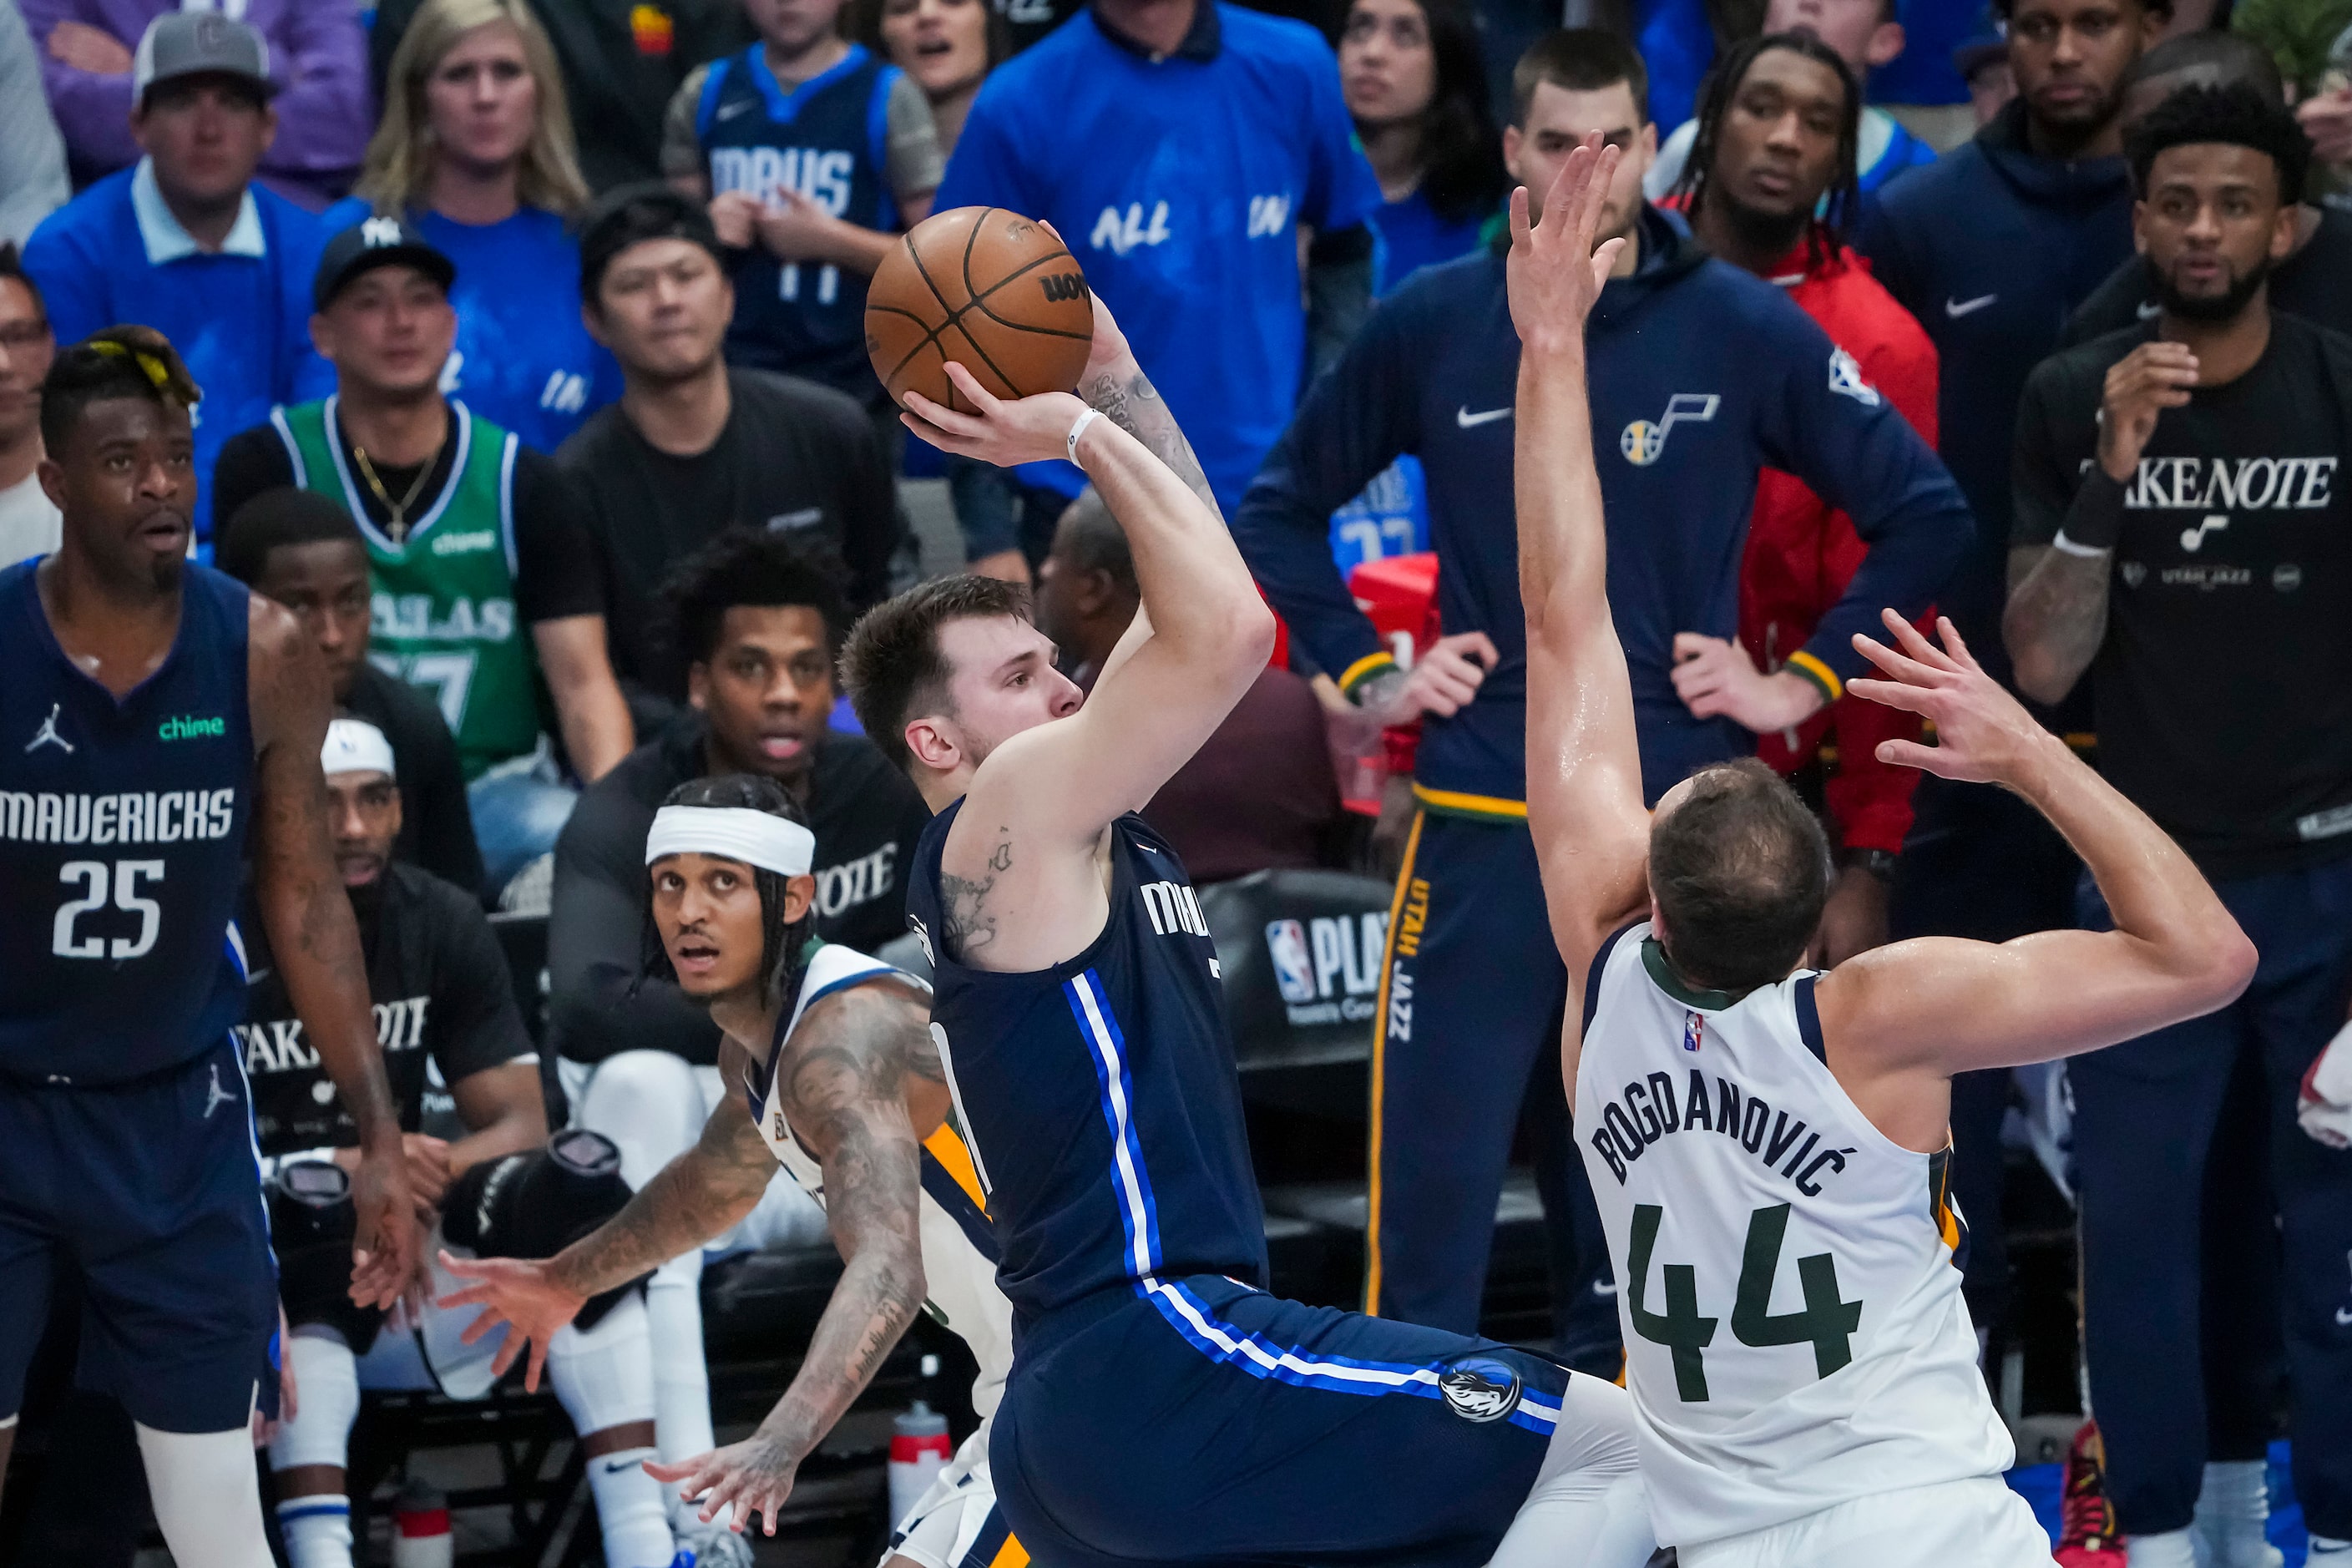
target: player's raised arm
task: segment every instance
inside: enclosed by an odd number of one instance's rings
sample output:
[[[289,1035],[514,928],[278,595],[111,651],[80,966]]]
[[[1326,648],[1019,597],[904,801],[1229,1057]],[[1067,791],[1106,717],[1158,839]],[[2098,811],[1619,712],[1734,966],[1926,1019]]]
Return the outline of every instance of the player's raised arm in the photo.
[[[330,679],[314,645],[289,611],[256,595],[249,603],[249,704],[257,746],[257,806],[252,847],[256,900],[289,998],[358,1131],[362,1159],[352,1188],[357,1215],[352,1297],[363,1304],[391,1306],[406,1288],[418,1260],[419,1247],[401,1136],[379,1049],[356,921],[332,860],[326,818],[327,794],[320,759],[331,709]]]
[[[2114,918],[2115,930],[2039,932],[2000,944],[1937,938],[1907,941],[1856,956],[1822,977],[1815,987],[1819,1015],[1841,1082],[1891,1074],[1947,1078],[1956,1072],[2045,1060],[2105,1047],[2213,1010],[2237,997],[2253,974],[2255,949],[2190,860],[2148,817],[2077,758],[1979,668],[1948,619],[1939,620],[1940,649],[1889,610],[1885,616],[1895,647],[1858,636],[1855,644],[1884,675],[1849,683],[1853,692],[1920,714],[1934,723],[1938,744],[1885,741],[1879,756],[1953,779],[1998,784],[2022,795],[2058,827],[2092,872]]]
[[[1592,450],[1584,342],[1585,324],[1622,241],[1612,240],[1594,254],[1593,235],[1619,151],[1599,148],[1597,139],[1570,153],[1545,201],[1541,223],[1531,222],[1528,191],[1513,192],[1507,282],[1513,321],[1521,340],[1515,453],[1520,584],[1528,638],[1528,804],[1550,921],[1574,990],[1580,993],[1594,952],[1611,931],[1645,906],[1647,833],[1628,673],[1607,601],[1604,510]]]

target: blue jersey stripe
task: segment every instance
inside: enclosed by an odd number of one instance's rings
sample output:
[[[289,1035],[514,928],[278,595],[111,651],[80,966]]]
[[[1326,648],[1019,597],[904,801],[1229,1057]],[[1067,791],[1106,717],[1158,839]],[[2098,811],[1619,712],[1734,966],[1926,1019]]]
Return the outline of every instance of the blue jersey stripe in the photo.
[[[1113,1141],[1114,1177],[1133,1278],[1145,1279],[1158,1271],[1160,1257],[1156,1210],[1139,1145],[1130,1118],[1133,1090],[1126,1061],[1125,1044],[1097,971],[1089,969],[1065,983],[1064,988],[1081,1033],[1089,1043],[1102,1095],[1102,1110]]]
[[[1365,1396],[1401,1394],[1433,1399],[1444,1398],[1439,1384],[1446,1364],[1381,1363],[1314,1354],[1300,1348],[1281,1346],[1224,1321],[1183,1283],[1146,1279],[1137,1288],[1185,1339],[1212,1358],[1234,1365],[1254,1376],[1312,1389]],[[1527,1388],[1507,1420],[1530,1431],[1549,1435],[1559,1420],[1559,1403]]]

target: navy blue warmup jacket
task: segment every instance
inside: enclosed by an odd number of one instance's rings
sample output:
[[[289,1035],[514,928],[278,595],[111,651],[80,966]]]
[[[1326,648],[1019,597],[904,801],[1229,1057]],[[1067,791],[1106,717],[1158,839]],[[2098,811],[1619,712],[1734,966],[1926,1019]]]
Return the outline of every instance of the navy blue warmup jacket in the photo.
[[[2121,157],[2064,162],[2028,151],[2022,101],[2013,103],[1972,141],[1945,157],[1887,184],[1867,207],[1853,243],[1870,258],[1875,277],[1924,326],[1940,354],[1939,449],[1978,520],[1975,546],[1940,602],[1987,668],[2006,679],[2010,664],[2000,637],[2012,508],[2011,468],[2020,399],[2033,366],[2057,350],[2067,318],[2132,252],[2129,176]]]
[[[1883,605],[1914,616],[1933,601],[1971,538],[1969,507],[1937,458],[1816,324],[1770,284],[1706,255],[1654,208],[1643,217],[1637,273],[1608,283],[1588,328],[1595,441],[1608,519],[1610,601],[1631,671],[1646,793],[1653,800],[1696,767],[1754,752],[1754,737],[1729,721],[1693,719],[1671,685],[1672,638],[1682,630],[1736,636],[1738,574],[1759,468],[1768,465],[1791,472],[1853,517],[1870,555],[1808,645],[1782,656],[1834,697],[1863,664],[1849,640],[1855,630],[1877,630]],[[1477,816],[1525,816],[1525,636],[1517,574],[1512,429],[1518,348],[1506,298],[1503,250],[1490,248],[1419,274],[1381,304],[1344,356],[1318,379],[1242,503],[1233,531],[1257,580],[1314,658],[1349,689],[1391,665],[1385,647],[1339,578],[1328,546],[1328,515],[1400,454],[1415,454],[1424,465],[1444,632],[1486,631],[1502,657],[1470,707],[1452,719],[1427,718],[1415,771],[1423,804]]]

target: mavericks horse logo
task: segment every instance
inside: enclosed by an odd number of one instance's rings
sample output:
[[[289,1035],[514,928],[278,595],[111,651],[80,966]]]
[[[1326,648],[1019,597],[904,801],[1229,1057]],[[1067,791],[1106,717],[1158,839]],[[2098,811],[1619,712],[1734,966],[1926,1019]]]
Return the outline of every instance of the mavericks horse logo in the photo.
[[[1524,1386],[1517,1370],[1507,1363],[1492,1357],[1469,1357],[1453,1363],[1439,1375],[1438,1387],[1454,1414],[1473,1423],[1489,1423],[1507,1416],[1519,1404]]]

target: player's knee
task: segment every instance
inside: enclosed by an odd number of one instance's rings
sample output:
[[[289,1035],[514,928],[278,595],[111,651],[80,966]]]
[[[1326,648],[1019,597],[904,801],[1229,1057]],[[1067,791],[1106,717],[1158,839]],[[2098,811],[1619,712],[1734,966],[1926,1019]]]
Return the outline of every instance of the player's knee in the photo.
[[[642,1049],[620,1052],[600,1063],[580,1100],[579,1123],[611,1137],[623,1152],[623,1173],[632,1186],[642,1186],[666,1163],[692,1144],[705,1119],[703,1093],[692,1065],[667,1051]]]
[[[298,1391],[295,1418],[279,1424],[269,1446],[271,1468],[278,1471],[303,1466],[346,1468],[350,1432],[361,1408],[356,1358],[351,1347],[332,1331],[315,1325],[292,1333],[282,1351]]]
[[[1571,1374],[1561,1401],[1561,1415],[1546,1469],[1570,1468],[1580,1469],[1596,1479],[1633,1476],[1638,1470],[1636,1420],[1633,1401],[1626,1390],[1612,1383],[1581,1374]]]
[[[349,1175],[334,1163],[302,1160],[284,1165],[269,1181],[268,1197],[272,1247],[278,1260],[279,1297],[289,1326],[298,1329],[315,1326],[331,1330],[352,1353],[365,1353],[383,1320],[381,1309],[353,1304],[348,1291],[356,1221]]]
[[[548,1368],[554,1392],[578,1432],[584,1436],[638,1422],[652,1422],[656,1412],[651,1350],[643,1301],[633,1292],[625,1294],[592,1327],[567,1326],[553,1336],[549,1347]]]
[[[621,1174],[619,1152],[612,1139],[583,1127],[556,1133],[544,1147],[474,1165],[452,1184],[443,1202],[442,1234],[450,1245],[475,1256],[532,1259],[546,1258],[604,1223],[625,1205],[632,1193]],[[593,1328],[636,1282],[593,1297],[573,1321],[582,1330]]]

